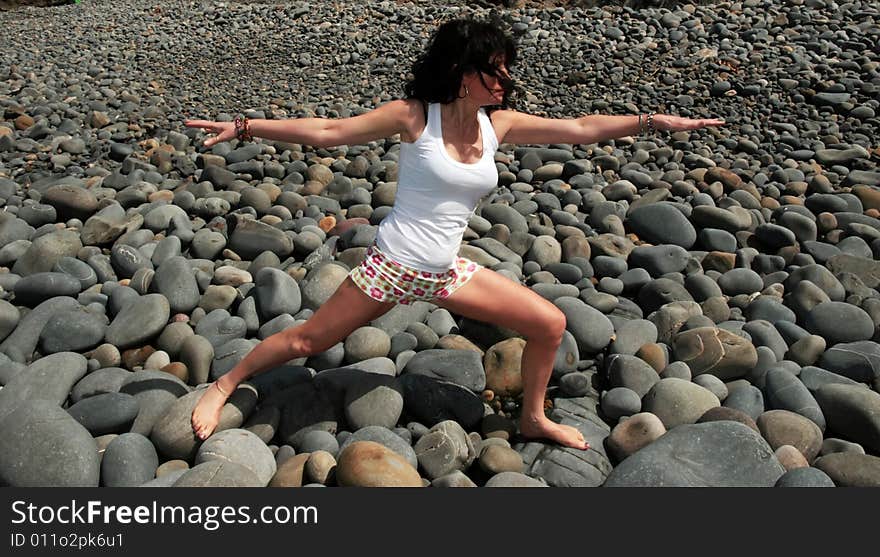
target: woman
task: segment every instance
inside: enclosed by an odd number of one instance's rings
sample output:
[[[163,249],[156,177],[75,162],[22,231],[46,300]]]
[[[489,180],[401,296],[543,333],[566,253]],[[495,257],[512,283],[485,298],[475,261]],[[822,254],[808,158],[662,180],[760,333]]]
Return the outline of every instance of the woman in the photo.
[[[462,236],[479,199],[497,186],[498,175],[493,158],[499,143],[549,144],[554,143],[587,144],[653,130],[690,130],[723,123],[718,120],[694,120],[665,115],[612,116],[592,115],[574,119],[546,119],[506,109],[513,88],[508,69],[517,59],[513,41],[493,24],[471,20],[454,20],[439,26],[425,53],[414,63],[413,78],[405,87],[407,99],[393,101],[362,115],[344,119],[239,120],[235,122],[187,121],[185,125],[218,134],[204,141],[205,147],[236,138],[257,137],[322,147],[361,144],[400,133],[401,140],[397,197],[393,209],[381,222],[376,239],[364,260],[305,324],[282,331],[262,341],[237,366],[211,384],[192,413],[192,425],[197,436],[205,440],[217,426],[222,405],[239,383],[254,375],[293,359],[325,351],[368,322],[381,316],[397,303],[426,300],[459,315],[497,324],[520,332],[527,340],[522,356],[523,398],[520,432],[526,438],[545,438],[576,449],[590,448],[577,429],[550,421],[544,414],[544,396],[567,319],[560,310],[532,290],[457,255]]]

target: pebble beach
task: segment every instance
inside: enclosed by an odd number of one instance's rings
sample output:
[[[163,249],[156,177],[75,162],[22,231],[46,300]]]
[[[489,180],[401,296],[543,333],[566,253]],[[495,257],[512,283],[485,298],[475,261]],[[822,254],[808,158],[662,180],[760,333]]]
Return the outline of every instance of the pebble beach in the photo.
[[[175,487],[427,486],[434,487],[809,487],[880,486],[880,5],[866,0],[740,1],[632,7],[529,2],[491,8],[488,2],[83,1],[77,4],[0,9],[0,402],[0,486]],[[550,117],[655,112],[726,120],[724,127],[623,138],[591,145],[501,145],[495,157],[500,179],[469,220],[459,254],[528,287],[557,306],[568,320],[544,403],[550,419],[579,428],[591,446],[586,452],[520,437],[517,427],[522,389],[520,358],[526,341],[515,331],[459,316],[426,301],[398,306],[321,354],[291,361],[241,384],[224,407],[217,431],[203,443],[193,434],[189,416],[208,384],[234,367],[262,338],[307,321],[362,259],[396,196],[400,137],[327,149],[267,140],[202,145],[207,136],[182,124],[187,119],[350,117],[402,96],[409,68],[437,25],[454,17],[497,16],[518,40],[517,110]]]

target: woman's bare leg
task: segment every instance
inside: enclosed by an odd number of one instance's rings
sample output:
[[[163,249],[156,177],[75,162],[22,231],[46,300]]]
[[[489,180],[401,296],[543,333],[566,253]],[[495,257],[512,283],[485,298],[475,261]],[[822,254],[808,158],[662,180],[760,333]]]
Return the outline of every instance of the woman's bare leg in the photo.
[[[546,417],[544,410],[544,400],[556,355],[566,323],[564,314],[551,303],[523,285],[514,282],[488,269],[482,268],[463,286],[444,299],[433,300],[436,304],[462,316],[511,328],[524,335],[528,339],[522,355],[523,403],[520,430],[523,436],[534,438],[547,438],[566,446],[581,449],[589,448],[582,434],[574,427],[558,424]]]
[[[327,350],[364,324],[382,315],[395,305],[391,302],[379,302],[369,297],[354,284],[350,278],[346,278],[331,297],[304,324],[286,329],[263,340],[231,370],[215,381],[205,392],[192,413],[193,430],[200,439],[206,439],[215,429],[219,420],[220,412],[228,397],[241,382],[256,374],[266,371],[293,359],[312,355]]]

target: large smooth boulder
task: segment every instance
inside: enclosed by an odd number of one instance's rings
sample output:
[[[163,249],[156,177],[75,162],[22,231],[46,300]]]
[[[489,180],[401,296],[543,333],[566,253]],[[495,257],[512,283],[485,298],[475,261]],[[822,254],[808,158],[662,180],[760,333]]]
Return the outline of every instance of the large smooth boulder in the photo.
[[[89,432],[55,402],[48,400],[37,399],[23,401],[17,409],[0,420],[0,484],[15,487],[95,487],[99,486],[100,462],[97,444]]]
[[[758,433],[747,426],[733,421],[717,421],[698,424],[683,425],[667,433],[624,460],[612,471],[604,485],[608,487],[772,487],[785,472],[771,448]]]
[[[726,330],[713,327],[699,327],[676,334],[673,343],[673,350],[676,360],[687,362],[694,376],[705,373],[709,373],[724,381],[742,378],[758,363],[757,351],[753,344],[744,338]]]

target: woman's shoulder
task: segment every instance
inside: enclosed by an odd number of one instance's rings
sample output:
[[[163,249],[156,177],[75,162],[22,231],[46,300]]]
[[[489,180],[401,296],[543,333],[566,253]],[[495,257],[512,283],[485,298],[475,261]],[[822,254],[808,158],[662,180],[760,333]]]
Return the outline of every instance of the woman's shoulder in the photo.
[[[400,108],[404,119],[406,132],[401,134],[401,140],[408,143],[414,142],[419,138],[427,124],[428,112],[429,103],[420,99],[414,98],[408,98],[392,102],[400,103]]]

